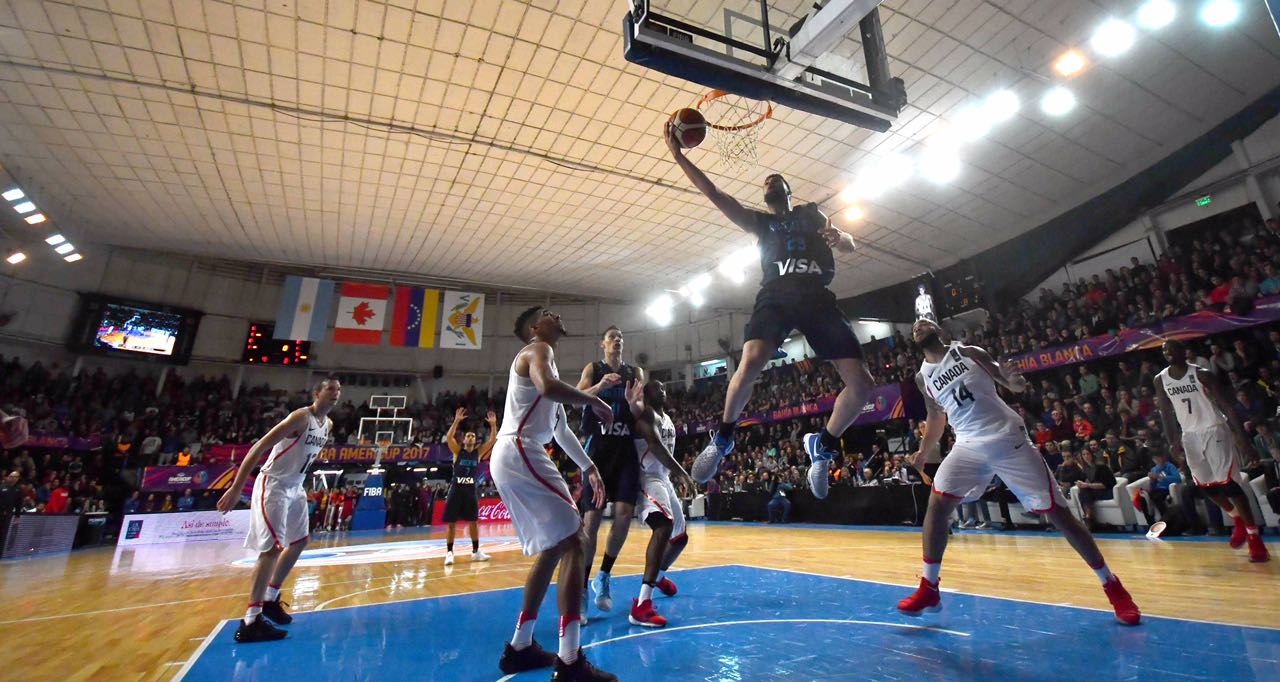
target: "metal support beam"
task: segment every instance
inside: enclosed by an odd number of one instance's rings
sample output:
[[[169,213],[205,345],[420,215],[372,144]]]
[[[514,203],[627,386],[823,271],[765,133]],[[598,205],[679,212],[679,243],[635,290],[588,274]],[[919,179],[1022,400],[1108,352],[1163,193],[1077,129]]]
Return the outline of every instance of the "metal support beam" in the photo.
[[[788,41],[785,52],[778,56],[772,67],[773,72],[789,80],[797,78],[808,68],[814,66],[819,58],[833,49],[861,22],[879,6],[881,0],[832,0],[823,7],[809,14],[797,32]],[[870,84],[875,87],[875,80]]]

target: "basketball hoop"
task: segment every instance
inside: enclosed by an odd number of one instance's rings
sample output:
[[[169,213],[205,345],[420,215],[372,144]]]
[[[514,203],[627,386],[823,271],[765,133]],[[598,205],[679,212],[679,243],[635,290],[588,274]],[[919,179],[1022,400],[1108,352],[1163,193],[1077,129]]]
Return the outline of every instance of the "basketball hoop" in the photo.
[[[773,109],[771,103],[747,98],[721,90],[712,90],[696,102],[696,108],[703,113],[721,156],[722,163],[730,170],[742,169],[756,165],[758,160],[757,141],[759,125],[772,117]]]
[[[380,464],[382,459],[387,452],[393,441],[390,437],[381,437],[375,440],[376,456],[373,466],[374,470],[380,468]]]

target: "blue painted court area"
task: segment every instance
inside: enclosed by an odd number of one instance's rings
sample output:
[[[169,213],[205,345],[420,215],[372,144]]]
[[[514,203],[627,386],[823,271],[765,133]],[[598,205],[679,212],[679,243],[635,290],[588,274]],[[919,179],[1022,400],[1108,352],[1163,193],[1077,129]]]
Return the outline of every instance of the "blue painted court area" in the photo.
[[[893,606],[911,590],[893,585],[741,566],[726,566],[671,572],[681,591],[675,598],[658,598],[658,610],[672,622],[665,630],[651,630],[628,625],[625,608],[640,583],[635,575],[614,580],[615,611],[602,617],[595,615],[583,632],[583,644],[593,662],[627,680],[904,680],[909,679],[1280,680],[1280,631],[1151,617],[1135,629],[1118,625],[1110,612],[946,593],[942,612],[915,619],[899,615]],[[298,614],[285,641],[247,645],[234,644],[235,621],[222,624],[187,673],[187,680],[276,679],[285,671],[291,680],[493,680],[502,677],[496,663],[519,610],[519,589],[493,591]],[[552,588],[539,619],[535,638],[551,651],[555,650],[557,619]],[[513,679],[549,679],[550,671],[533,671]]]

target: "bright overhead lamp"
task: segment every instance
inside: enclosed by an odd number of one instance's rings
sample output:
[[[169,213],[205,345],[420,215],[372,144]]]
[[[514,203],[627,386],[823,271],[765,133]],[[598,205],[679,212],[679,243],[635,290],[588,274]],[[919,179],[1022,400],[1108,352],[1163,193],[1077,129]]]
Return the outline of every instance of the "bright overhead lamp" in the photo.
[[[36,205],[30,201],[24,201],[24,202],[13,205],[14,210],[20,214],[29,213],[36,210]]]
[[[27,258],[26,254],[20,251],[13,253],[6,258],[7,262],[12,265],[16,265],[26,260]]]
[[[19,188],[15,187],[5,191],[1,195],[4,200],[12,202],[25,197],[25,193]]]
[[[759,259],[759,251],[758,246],[753,245],[739,249],[727,255],[718,267],[720,274],[735,284],[742,284],[746,278],[746,270],[751,264]]]
[[[645,312],[654,322],[661,326],[665,326],[671,323],[673,316],[673,311],[674,303],[670,296],[666,294],[662,294],[652,301],[646,308]]]
[[[73,244],[69,242],[64,242],[53,249],[59,254],[66,254],[70,252],[76,250]]]
[[[1046,92],[1040,100],[1040,108],[1045,114],[1056,117],[1064,115],[1074,109],[1076,102],[1075,96],[1069,89],[1062,87],[1055,87]]]
[[[689,303],[694,307],[700,307],[705,301],[705,297],[701,291],[693,291],[688,298]]]
[[[82,260],[83,256],[79,253],[72,253],[64,257],[64,260],[69,263],[76,262]]]
[[[1234,0],[1210,0],[1201,7],[1199,15],[1204,23],[1212,27],[1222,27],[1235,22],[1239,17],[1241,10],[1239,3]]]
[[[46,243],[52,246],[55,246],[62,243],[66,241],[66,239],[63,235],[59,234],[55,234],[45,239]]]
[[[843,213],[844,219],[849,222],[860,222],[865,218],[866,214],[865,209],[859,205],[855,204],[848,207]]]
[[[958,154],[953,150],[940,148],[926,150],[922,155],[918,165],[921,175],[932,183],[941,185],[949,183],[959,176],[961,169],[961,162]]]
[[[983,105],[982,111],[992,123],[1002,123],[1011,119],[1016,115],[1020,108],[1021,104],[1017,95],[1010,90],[1005,89],[998,91],[987,98]]]
[[[45,222],[47,219],[45,215],[41,213],[37,213],[28,216],[24,219],[27,223],[33,225]]]
[[[957,140],[964,142],[973,142],[985,136],[991,130],[992,122],[983,109],[976,107],[969,107],[960,111],[952,121],[952,130]]]
[[[839,197],[842,202],[848,204],[854,203],[860,199],[862,195],[862,192],[856,183],[851,183],[844,188],[840,193]]]
[[[1060,56],[1053,64],[1053,68],[1060,76],[1068,78],[1072,77],[1083,71],[1087,64],[1086,58],[1080,51],[1072,49]]]
[[[1090,40],[1091,47],[1100,54],[1107,57],[1119,56],[1130,49],[1136,40],[1136,33],[1131,24],[1119,19],[1112,18],[1103,22],[1095,31]]]
[[[916,170],[916,162],[911,158],[903,154],[894,153],[882,158],[877,171],[881,173],[886,185],[891,188],[905,183],[913,176]]]
[[[1139,7],[1137,14],[1137,21],[1139,25],[1148,30],[1159,30],[1170,24],[1177,17],[1177,6],[1170,0],[1149,0]]]

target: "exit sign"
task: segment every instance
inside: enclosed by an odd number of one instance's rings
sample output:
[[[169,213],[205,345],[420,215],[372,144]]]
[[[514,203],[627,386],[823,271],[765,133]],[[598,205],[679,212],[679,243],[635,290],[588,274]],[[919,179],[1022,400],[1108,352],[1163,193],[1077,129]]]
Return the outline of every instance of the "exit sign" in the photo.
[[[1212,203],[1212,198],[1209,194],[1196,199],[1195,202],[1198,207],[1203,207],[1208,205]]]

